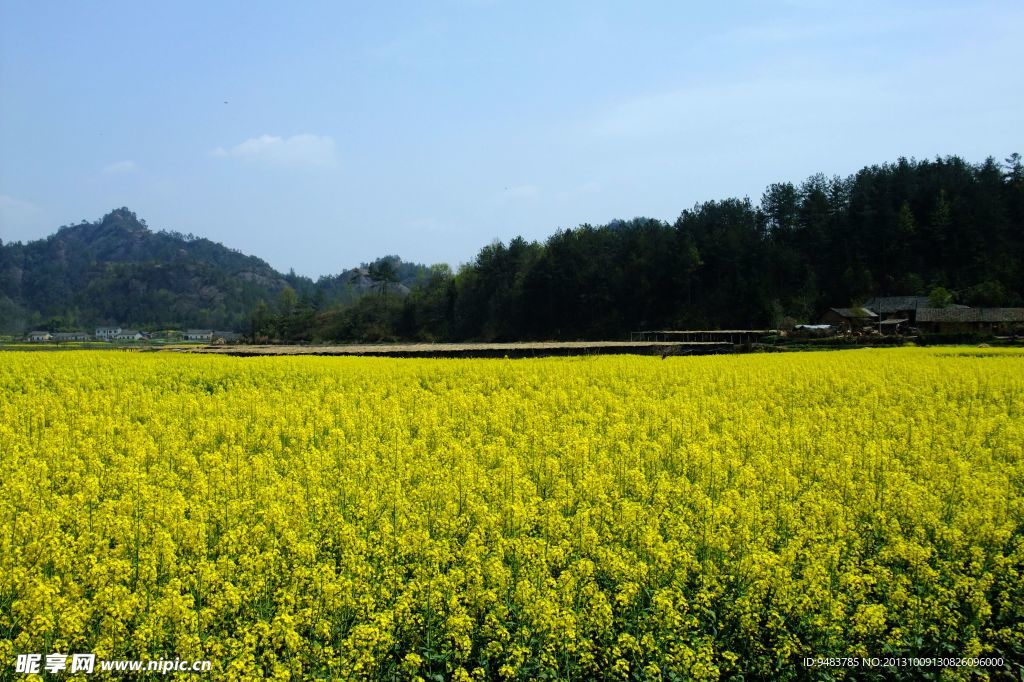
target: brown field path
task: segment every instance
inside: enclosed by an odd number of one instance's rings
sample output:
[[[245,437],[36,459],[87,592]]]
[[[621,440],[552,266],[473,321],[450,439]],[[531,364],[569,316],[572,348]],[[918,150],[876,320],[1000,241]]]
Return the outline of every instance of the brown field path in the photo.
[[[659,355],[664,356],[717,354],[733,352],[734,347],[731,343],[711,342],[680,343],[676,342],[579,341],[575,342],[465,343],[418,343],[327,345],[217,345],[186,347],[168,347],[165,351],[239,356],[296,355],[405,357],[409,358],[474,357],[530,357],[617,354]]]

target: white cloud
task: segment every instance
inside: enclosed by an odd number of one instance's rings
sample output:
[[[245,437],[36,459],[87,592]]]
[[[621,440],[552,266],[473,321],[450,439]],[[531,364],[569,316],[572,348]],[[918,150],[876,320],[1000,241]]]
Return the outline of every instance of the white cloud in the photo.
[[[30,237],[34,228],[38,227],[42,217],[42,212],[39,207],[30,202],[17,199],[5,194],[0,194],[0,228],[3,241],[18,240]]]
[[[102,169],[103,174],[108,175],[112,175],[134,173],[138,171],[139,169],[138,165],[133,160],[123,160],[109,164]]]
[[[308,134],[300,134],[284,138],[279,136],[265,135],[248,139],[243,142],[228,149],[220,147],[212,151],[214,156],[235,158],[248,162],[279,166],[292,166],[331,167],[336,165],[335,144],[333,137]]]
[[[29,202],[20,200],[5,194],[0,194],[0,210],[34,210],[35,206]]]

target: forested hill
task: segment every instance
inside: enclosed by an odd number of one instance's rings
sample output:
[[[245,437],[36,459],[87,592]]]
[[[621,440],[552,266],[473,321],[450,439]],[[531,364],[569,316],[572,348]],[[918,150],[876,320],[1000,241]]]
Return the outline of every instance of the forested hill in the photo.
[[[851,305],[877,295],[926,295],[943,288],[955,301],[976,306],[1024,306],[1024,169],[1017,153],[1001,163],[991,158],[975,165],[957,157],[869,166],[846,178],[815,175],[798,184],[785,182],[769,186],[758,203],[738,198],[708,201],[683,211],[674,222],[643,218],[558,231],[542,243],[520,239],[484,246],[474,261],[454,272],[445,265],[426,268],[391,256],[317,281],[279,273],[264,262],[204,239],[150,230],[129,209],[118,209],[97,222],[65,227],[44,241],[0,245],[0,329],[11,333],[31,327],[57,330],[110,322],[153,327],[214,327],[243,331],[261,339],[334,341],[406,339],[425,340],[618,339],[641,329],[761,327],[816,320],[828,307]]]
[[[375,288],[362,269],[355,269],[315,282],[307,278],[278,272],[260,258],[246,255],[209,240],[175,232],[153,231],[131,211],[122,207],[96,221],[62,227],[50,237],[27,243],[0,244],[0,332],[19,333],[30,327],[57,330],[112,323],[149,328],[202,327],[245,331],[249,327],[252,313],[259,306],[294,300],[294,306],[348,302]],[[422,267],[405,264],[391,256],[389,262],[398,263],[409,284]]]
[[[405,300],[384,302],[364,299],[358,306],[324,315],[306,335],[321,339],[398,338],[481,340],[623,338],[636,329],[761,328],[789,321],[813,322],[829,307],[851,305],[877,295],[927,295],[945,288],[957,302],[978,306],[1019,306],[1024,304],[1024,172],[1017,153],[1002,164],[991,158],[977,165],[955,157],[870,166],[846,178],[815,175],[798,184],[787,182],[770,185],[757,204],[743,197],[709,201],[683,211],[673,223],[644,218],[559,231],[542,243],[519,240],[485,246],[474,261],[453,274],[439,269]]]

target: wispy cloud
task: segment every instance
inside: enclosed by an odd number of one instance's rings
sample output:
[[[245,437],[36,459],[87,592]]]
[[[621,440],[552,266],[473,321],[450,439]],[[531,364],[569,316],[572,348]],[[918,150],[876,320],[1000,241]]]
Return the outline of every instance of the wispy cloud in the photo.
[[[507,200],[531,200],[537,198],[540,193],[540,188],[535,185],[529,184],[524,184],[506,187],[502,193],[502,197]]]
[[[107,165],[102,170],[103,175],[109,175],[128,174],[137,172],[139,168],[138,164],[132,160],[122,160]]]
[[[436,19],[425,22],[399,33],[396,37],[372,46],[367,50],[367,54],[371,59],[398,64],[404,66],[413,66],[419,63],[427,53],[431,53],[442,43],[448,28],[446,21]]]
[[[441,222],[434,218],[419,218],[406,222],[406,227],[409,232],[414,234],[429,233],[441,233],[445,232],[445,227]]]
[[[755,24],[739,25],[713,37],[712,40],[738,46],[754,44],[791,44],[805,47],[811,43],[825,43],[834,44],[846,41],[862,42],[869,39],[905,33],[919,33],[924,30],[936,30],[941,24],[956,21],[972,11],[969,7],[956,8],[940,7],[904,9],[894,5],[882,11],[870,12],[860,8],[848,14],[834,15],[827,19],[821,18],[819,11],[808,14],[817,18],[804,18],[808,13],[803,12],[797,17],[782,18]],[[790,4],[801,10],[810,9],[821,10],[821,0],[791,0]]]
[[[247,162],[269,165],[294,167],[299,166],[326,168],[336,166],[335,142],[332,137],[309,134],[300,134],[289,137],[266,135],[250,138],[239,144],[229,148],[219,147],[212,151],[215,157],[234,158]]]
[[[868,78],[770,78],[653,93],[621,101],[596,119],[590,127],[591,132],[600,137],[656,137],[675,134],[686,135],[699,139],[710,131],[718,133],[737,130],[754,131],[762,130],[772,122],[785,122],[784,127],[800,126],[809,119],[817,119],[829,113],[838,114],[857,104],[857,96],[867,91],[877,91],[882,84]]]
[[[21,233],[28,228],[36,226],[42,215],[41,209],[33,203],[4,194],[0,194],[0,228],[3,228],[4,241],[21,238]]]
[[[602,189],[601,183],[594,181],[588,181],[576,186],[560,191],[556,194],[557,198],[562,201],[567,200],[574,199],[588,195],[592,195],[598,192]]]
[[[20,200],[5,194],[0,194],[0,209],[7,210],[34,210],[35,206],[32,203]]]

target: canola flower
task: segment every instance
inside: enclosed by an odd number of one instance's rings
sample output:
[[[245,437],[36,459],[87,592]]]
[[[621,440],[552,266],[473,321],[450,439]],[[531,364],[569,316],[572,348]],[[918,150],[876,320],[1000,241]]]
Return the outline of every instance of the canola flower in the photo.
[[[373,358],[234,358],[104,352],[0,353],[0,664],[9,676],[17,653],[79,650],[107,658],[212,659],[212,679],[701,680],[805,677],[802,656],[1000,656],[1009,675],[1024,658],[1024,353],[1012,349],[896,349],[819,353],[681,358],[615,357],[520,360],[400,360]],[[997,670],[946,669],[948,679],[986,677]]]

